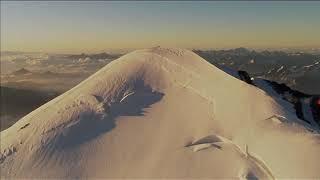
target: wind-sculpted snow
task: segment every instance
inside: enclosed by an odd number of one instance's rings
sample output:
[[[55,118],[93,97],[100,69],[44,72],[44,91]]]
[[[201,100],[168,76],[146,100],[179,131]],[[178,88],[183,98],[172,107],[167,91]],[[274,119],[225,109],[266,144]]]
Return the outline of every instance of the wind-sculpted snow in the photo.
[[[261,90],[225,73],[190,51],[178,49],[156,48],[141,50],[130,53],[112,62],[75,87],[32,112],[1,133],[1,154],[0,158],[1,176],[9,178],[245,178],[249,179],[306,178],[319,178],[320,140],[317,128],[307,127],[298,121],[297,117],[279,102]]]

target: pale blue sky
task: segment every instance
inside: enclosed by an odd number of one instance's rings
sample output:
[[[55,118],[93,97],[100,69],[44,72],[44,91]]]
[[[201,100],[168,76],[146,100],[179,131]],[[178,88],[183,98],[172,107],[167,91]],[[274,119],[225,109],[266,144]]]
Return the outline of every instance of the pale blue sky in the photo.
[[[105,1],[91,2],[87,1],[73,2],[52,1],[46,2],[30,2],[26,1],[12,2],[1,2],[1,50],[44,51],[97,51],[110,48],[139,48],[159,45],[172,47],[195,48],[223,48],[244,46],[253,48],[282,47],[320,47],[320,2],[246,2],[242,1],[234,2],[194,2],[190,1],[184,2],[147,2],[143,1],[129,2],[115,2]]]

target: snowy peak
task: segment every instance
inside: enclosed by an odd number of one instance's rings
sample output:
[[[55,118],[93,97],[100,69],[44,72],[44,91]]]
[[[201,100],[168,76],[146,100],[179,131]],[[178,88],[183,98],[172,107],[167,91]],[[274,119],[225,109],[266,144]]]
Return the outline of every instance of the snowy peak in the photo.
[[[182,177],[203,178],[283,178],[287,177],[312,178],[319,176],[318,165],[320,147],[316,145],[320,141],[314,130],[301,123],[295,114],[263,91],[232,76],[212,65],[191,51],[179,49],[169,49],[157,47],[132,52],[110,63],[75,87],[32,112],[6,130],[1,132],[0,165],[3,177],[52,178],[98,177],[103,178],[178,178]],[[301,168],[301,160],[307,169]],[[285,160],[279,159],[281,155]]]

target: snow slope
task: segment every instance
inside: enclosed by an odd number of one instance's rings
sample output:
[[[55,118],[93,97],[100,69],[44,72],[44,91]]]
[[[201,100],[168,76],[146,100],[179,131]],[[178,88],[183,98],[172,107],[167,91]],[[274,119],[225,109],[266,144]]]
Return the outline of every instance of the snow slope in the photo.
[[[298,121],[303,124],[310,129],[314,129],[318,130],[320,129],[319,122],[319,118],[314,116],[312,112],[312,105],[311,103],[312,99],[318,95],[311,95],[302,93],[298,91],[294,90],[283,84],[276,83],[276,82],[264,79],[258,78],[254,78],[250,77],[248,73],[244,71],[237,71],[224,66],[219,66],[219,68],[228,74],[251,85],[255,86],[264,91],[276,101],[285,109],[293,114],[296,114],[297,118],[290,118],[291,120]],[[301,104],[301,107],[298,107],[298,100]],[[300,118],[299,115],[300,111],[301,113]],[[240,74],[242,73],[242,78]],[[247,78],[244,77],[245,75]]]
[[[156,48],[140,50],[128,54],[112,62],[72,89],[35,110],[1,133],[1,148],[0,165],[2,177],[30,178],[181,178],[319,178],[320,140],[318,130],[307,127],[292,113],[265,92],[225,73],[190,51],[178,49]]]

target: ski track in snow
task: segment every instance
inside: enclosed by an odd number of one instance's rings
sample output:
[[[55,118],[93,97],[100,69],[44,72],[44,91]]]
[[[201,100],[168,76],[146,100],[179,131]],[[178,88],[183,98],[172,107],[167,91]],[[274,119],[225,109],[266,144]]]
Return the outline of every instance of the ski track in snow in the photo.
[[[193,151],[196,152],[210,148],[214,148],[221,149],[221,145],[220,147],[219,144],[229,144],[243,156],[249,161],[250,161],[260,169],[268,179],[275,179],[271,171],[265,163],[260,159],[250,153],[248,149],[249,149],[247,145],[245,145],[245,150],[242,150],[241,147],[236,144],[232,141],[224,137],[217,135],[213,134],[199,139],[189,144],[185,145],[185,147],[189,148],[193,148]]]

